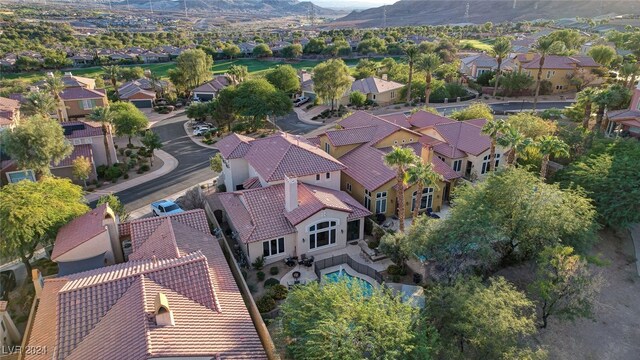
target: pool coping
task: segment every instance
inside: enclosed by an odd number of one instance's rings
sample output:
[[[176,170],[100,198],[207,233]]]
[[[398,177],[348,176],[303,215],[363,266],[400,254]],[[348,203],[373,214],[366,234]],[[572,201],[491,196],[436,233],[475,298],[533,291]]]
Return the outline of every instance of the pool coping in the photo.
[[[360,279],[366,281],[370,284],[375,288],[379,288],[380,286],[376,280],[364,274],[362,274],[356,271],[347,264],[340,264],[342,265],[337,265],[330,267],[321,270],[321,277],[323,277],[327,274],[339,271],[341,269],[349,275]]]

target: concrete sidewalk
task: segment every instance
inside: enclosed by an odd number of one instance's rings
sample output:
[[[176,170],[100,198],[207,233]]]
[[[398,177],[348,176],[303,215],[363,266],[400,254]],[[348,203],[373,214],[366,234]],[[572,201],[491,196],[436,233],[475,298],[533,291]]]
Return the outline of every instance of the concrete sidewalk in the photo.
[[[159,159],[163,161],[163,166],[155,171],[148,173],[130,180],[117,183],[111,186],[94,191],[85,195],[86,201],[91,202],[97,200],[100,196],[108,194],[114,194],[118,192],[141,184],[164,175],[172,171],[178,166],[178,160],[166,152],[161,150],[156,150],[155,154]]]
[[[326,124],[319,121],[312,120],[312,118],[316,116],[325,110],[329,108],[328,106],[320,105],[312,108],[309,112],[305,112],[302,108],[298,107],[294,107],[293,110],[297,114],[299,121],[311,125],[316,125],[318,126]]]

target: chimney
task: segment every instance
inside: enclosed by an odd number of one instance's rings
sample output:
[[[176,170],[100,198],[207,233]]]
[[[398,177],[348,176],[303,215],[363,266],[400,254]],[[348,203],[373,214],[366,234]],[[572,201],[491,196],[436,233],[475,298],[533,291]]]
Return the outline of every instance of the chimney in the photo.
[[[297,182],[297,178],[290,178],[285,175],[284,183],[285,189],[285,211],[289,212],[297,208],[298,204]]]
[[[382,74],[381,76],[382,80],[383,80],[387,81],[388,79],[388,74],[384,73],[386,74]]]
[[[38,269],[32,269],[32,280],[34,285],[35,291],[35,298],[39,298],[43,288],[44,284],[44,280],[41,273]]]
[[[154,303],[154,307],[155,319],[156,325],[161,326],[174,326],[175,324],[173,314],[169,306],[168,300],[165,294],[159,292],[156,296]]]
[[[423,164],[430,164],[433,156],[433,147],[425,144],[422,144],[420,157]]]

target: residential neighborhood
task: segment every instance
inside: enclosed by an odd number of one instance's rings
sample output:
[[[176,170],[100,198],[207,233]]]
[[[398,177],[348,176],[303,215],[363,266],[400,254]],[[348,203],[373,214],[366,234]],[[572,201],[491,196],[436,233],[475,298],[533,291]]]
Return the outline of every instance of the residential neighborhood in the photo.
[[[631,3],[623,15],[614,4],[606,11],[574,1],[532,4],[529,15],[518,1],[479,14],[485,3],[447,4],[426,0],[424,4],[333,2],[196,3],[159,0],[152,3],[0,3],[0,360],[64,359],[636,359],[640,351],[640,297],[640,171],[640,15]]]

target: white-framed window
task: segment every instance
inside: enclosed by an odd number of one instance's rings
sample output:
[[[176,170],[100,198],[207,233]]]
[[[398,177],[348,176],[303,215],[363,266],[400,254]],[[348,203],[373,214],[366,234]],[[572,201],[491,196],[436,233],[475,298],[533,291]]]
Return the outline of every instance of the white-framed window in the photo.
[[[325,174],[325,178],[328,179],[332,178],[331,177],[331,173],[329,172],[328,172]]]
[[[327,141],[327,143],[325,143],[325,151],[326,153],[330,153],[330,145]]]
[[[376,95],[374,93],[372,97],[374,101],[376,99]]]
[[[453,167],[452,167],[454,171],[459,172],[461,171],[462,160],[461,159],[453,161]]]
[[[434,190],[433,188],[424,188],[422,192],[422,195],[420,201],[420,205],[419,209],[424,210],[432,207]],[[417,191],[414,191],[412,195],[412,199],[411,212],[415,209],[417,197]]]
[[[265,241],[263,241],[263,255],[265,258],[271,256],[277,255],[285,252],[284,245],[284,237],[279,238]]]
[[[346,188],[347,192],[352,192],[352,187],[351,183],[346,183]]]
[[[336,243],[337,221],[331,220],[326,220],[328,221],[323,221],[310,226],[308,229],[309,235],[309,248],[314,249],[335,244]]]
[[[438,158],[444,162],[445,162],[445,158],[443,156],[437,155]]]
[[[376,193],[376,209],[375,213],[378,214],[382,213],[386,213],[387,205],[387,191],[382,191],[384,192],[380,192]]]
[[[499,165],[500,161],[501,154],[496,153],[495,156],[495,164],[494,168],[496,168],[497,169]]]
[[[320,174],[316,174],[316,181],[320,181]]]
[[[556,88],[556,90],[560,90],[564,89],[564,86],[562,85],[557,85]]]
[[[555,75],[555,71],[547,71],[547,73],[546,78],[549,79],[553,76]]]
[[[365,189],[364,192],[364,207],[368,210],[370,210],[371,204],[371,193],[369,190]]]
[[[482,167],[481,170],[481,174],[484,174],[489,171],[489,167],[490,159],[489,161],[490,155],[486,155],[483,159]]]
[[[79,106],[80,104],[81,109],[86,110],[91,110],[95,108],[96,106],[96,100],[94,99],[84,99],[79,101]]]
[[[396,95],[395,91],[391,91],[390,96],[391,99],[395,99]]]

